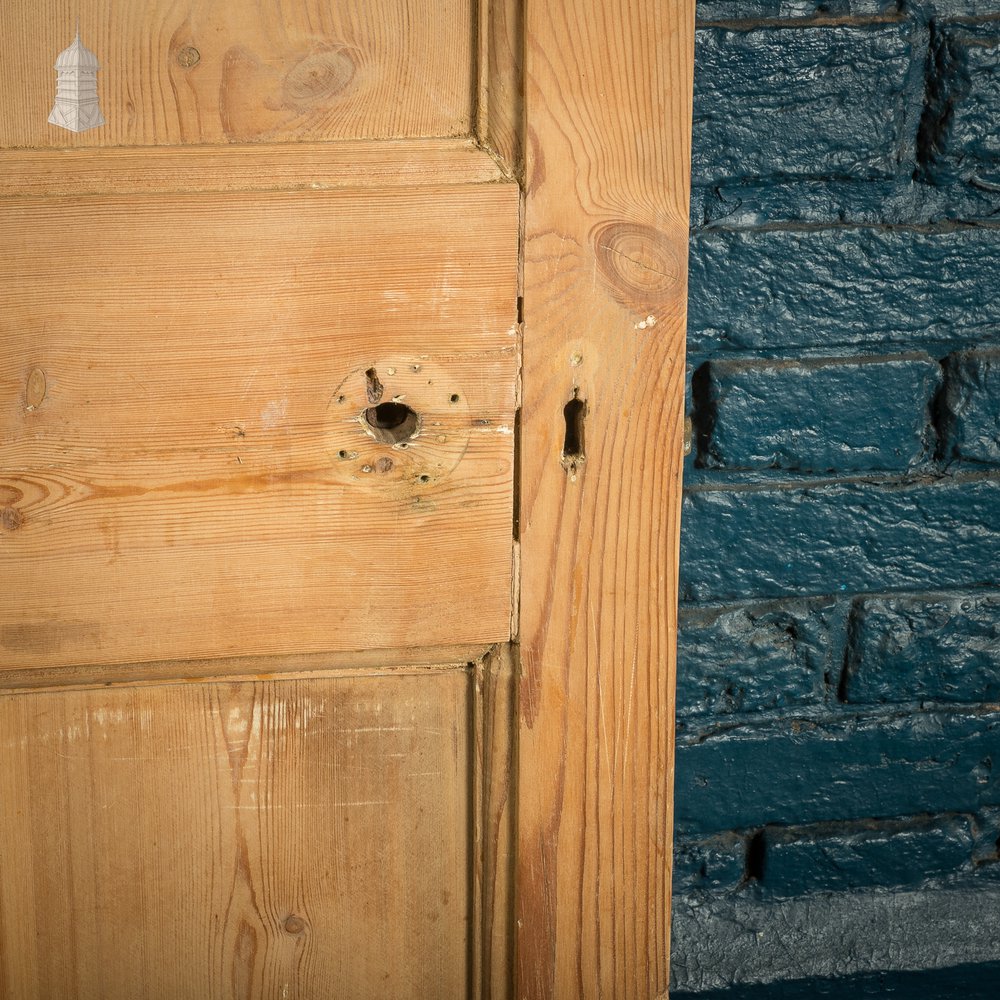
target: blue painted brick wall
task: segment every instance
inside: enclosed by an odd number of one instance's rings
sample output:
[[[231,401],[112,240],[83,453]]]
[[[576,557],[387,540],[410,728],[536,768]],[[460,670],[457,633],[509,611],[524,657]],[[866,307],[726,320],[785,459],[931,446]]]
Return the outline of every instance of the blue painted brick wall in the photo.
[[[677,995],[740,982],[805,978],[811,961],[788,916],[798,901],[857,899],[860,913],[934,889],[950,893],[941,948],[955,948],[955,925],[980,920],[982,889],[1000,881],[1000,0],[698,0],[688,346],[692,435],[683,511],[676,792],[674,985]],[[763,962],[727,967],[727,938],[748,904],[756,908]],[[881,948],[901,970],[970,962],[969,954],[909,954],[903,939]],[[767,908],[780,906],[783,932],[767,936]],[[867,973],[845,945],[840,974]],[[880,933],[876,925],[858,926],[858,940]]]

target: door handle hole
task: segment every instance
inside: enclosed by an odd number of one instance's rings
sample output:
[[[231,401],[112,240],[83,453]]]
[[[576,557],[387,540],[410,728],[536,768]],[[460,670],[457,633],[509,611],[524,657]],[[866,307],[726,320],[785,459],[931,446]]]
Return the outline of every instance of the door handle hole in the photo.
[[[419,416],[414,410],[405,404],[394,401],[386,401],[366,409],[364,415],[368,431],[377,441],[394,445],[403,443],[414,437],[419,428]]]

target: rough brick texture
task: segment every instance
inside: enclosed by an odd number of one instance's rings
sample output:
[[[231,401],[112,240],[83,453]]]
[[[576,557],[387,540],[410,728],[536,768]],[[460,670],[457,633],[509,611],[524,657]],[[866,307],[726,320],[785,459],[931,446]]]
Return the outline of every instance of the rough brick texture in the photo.
[[[824,229],[714,230],[696,234],[692,241],[689,286],[689,349],[695,353],[732,349],[783,350],[800,347],[825,349],[845,345],[916,345],[937,342],[967,343],[995,338],[1000,328],[1000,296],[996,292],[1000,263],[1000,229],[948,227],[934,233],[919,229],[833,227]]]
[[[968,874],[976,863],[977,830],[985,823],[983,817],[964,814],[933,817],[908,817],[881,822],[863,821],[817,824],[809,826],[765,827],[741,835],[735,832],[679,842],[676,854],[676,881],[687,890],[705,894],[753,889],[759,897],[793,897],[811,891],[845,891],[868,887],[888,888],[917,883],[928,878],[946,878]]]
[[[908,974],[977,962],[996,970],[995,910],[1000,904],[1000,122],[1000,0],[700,0],[698,7],[689,310],[690,411],[695,446],[686,466],[679,645],[673,979],[678,993],[800,981],[803,995],[849,995]],[[975,976],[957,972],[940,996],[964,995]],[[832,976],[844,977],[845,993],[828,992]]]
[[[677,713],[681,715],[741,713],[816,703],[822,700],[825,626],[815,609],[804,602],[774,608],[684,609],[681,613],[678,656],[684,666],[677,679]],[[744,668],[748,662],[754,663],[752,673]]]
[[[911,77],[913,57],[909,23],[731,30],[707,27],[698,32],[693,137],[693,182],[711,183],[743,176],[835,174],[841,176],[890,177],[902,157],[908,136],[906,91]],[[747,101],[753,102],[753,114],[746,114]]]
[[[992,766],[1000,748],[1000,715],[988,712],[989,711],[859,713],[828,719],[787,717],[764,722],[727,723],[717,729],[682,734],[678,737],[675,821],[681,835],[705,834],[721,830],[842,820],[909,816],[927,813],[970,812],[1000,803],[1000,759]]]
[[[784,469],[794,471],[828,472],[882,469],[902,471],[922,460],[934,440],[929,409],[940,380],[940,365],[926,354],[901,354],[897,356],[825,359],[715,360],[693,376],[702,407],[698,458],[702,466],[735,469]]]
[[[922,151],[928,168],[937,179],[955,176],[984,183],[1000,181],[1000,132],[997,128],[997,111],[1000,106],[1000,24],[992,21],[983,24],[951,25],[935,32],[932,54],[931,99],[926,110],[920,136]]]
[[[1000,592],[858,598],[850,618],[844,671],[840,685],[841,699],[851,703],[926,701],[977,703],[1000,703]]]
[[[687,600],[718,601],[757,597],[798,596],[822,593],[979,586],[993,582],[1000,567],[1000,479],[965,477],[884,485],[865,482],[835,482],[830,484],[756,485],[724,490],[700,488],[687,492],[683,517],[686,523],[682,537],[682,596]]]
[[[698,0],[697,13],[700,20],[721,22],[743,20],[811,18],[818,16],[842,16],[846,15],[863,16],[898,12],[900,0]]]
[[[1000,350],[958,352],[949,358],[946,364],[947,380],[943,398],[944,452],[947,456],[979,463],[1000,464]]]

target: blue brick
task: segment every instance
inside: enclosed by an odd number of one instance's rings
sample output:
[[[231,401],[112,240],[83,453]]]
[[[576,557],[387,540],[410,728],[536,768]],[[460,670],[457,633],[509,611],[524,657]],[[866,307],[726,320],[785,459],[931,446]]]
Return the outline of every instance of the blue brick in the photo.
[[[698,609],[682,608],[678,633],[677,712],[681,715],[742,713],[821,703],[825,692],[823,675],[829,632],[816,603],[799,602],[775,608],[748,606],[720,609]]]
[[[691,240],[689,295],[689,349],[702,354],[721,349],[782,349],[864,344],[995,341],[1000,323],[1000,296],[995,293],[1000,266],[1000,229],[990,226],[936,229],[839,227],[757,231],[703,231]]]
[[[752,889],[759,898],[787,898],[815,892],[848,891],[864,888],[915,888],[933,878],[946,878],[967,873],[972,869],[982,818],[950,814],[942,816],[830,823],[785,827],[769,827],[750,833],[729,832],[696,839],[680,838],[675,847],[674,891],[677,896],[688,893],[721,893]]]
[[[692,890],[731,891],[738,886],[744,878],[747,838],[736,833],[725,833],[703,839],[678,839],[674,846],[672,877],[674,893],[679,894]]]
[[[777,184],[753,180],[693,189],[691,207],[693,226],[744,228],[780,223],[841,224],[936,224],[953,220],[995,220],[1000,214],[1000,191],[963,182],[927,184],[908,177],[899,177],[891,180],[860,182],[845,180],[800,180]]]
[[[995,17],[1000,11],[997,0],[906,0],[908,6],[923,16],[942,20],[953,18]]]
[[[1000,27],[995,21],[980,24],[954,25],[937,34],[933,48],[933,73],[929,88],[930,100],[922,123],[920,137],[921,155],[935,180],[952,176],[995,184],[1000,178],[1000,138],[996,126],[1000,108]]]
[[[989,877],[1000,877],[1000,808],[995,807],[981,810],[974,818],[974,827],[975,841],[973,851],[973,860],[979,871]]]
[[[827,17],[866,16],[894,13],[899,10],[899,0],[697,0],[696,15],[700,22],[814,17],[818,15]]]
[[[946,385],[942,403],[944,415],[945,453],[950,457],[979,463],[1000,464],[1000,350],[990,350],[959,352],[949,358],[946,367]]]
[[[736,31],[723,28],[700,28],[696,40],[692,170],[696,182],[711,183],[740,177],[837,175],[867,178],[892,176],[907,152],[915,127],[913,90],[920,85],[912,66],[923,63],[924,52],[913,44],[909,23],[891,23],[796,27],[762,27]]]
[[[809,828],[765,830],[763,834],[764,869],[760,887],[765,893],[778,897],[789,897],[817,891],[845,891],[870,887],[898,888],[918,887],[929,878],[946,877],[971,870],[974,836],[971,819],[967,816],[949,816],[929,819],[882,821],[842,828],[835,825],[812,832]]]
[[[987,585],[1000,579],[1000,482],[993,478],[967,477],[894,485],[859,482],[811,486],[793,485],[779,488],[758,485],[723,490],[691,488],[685,494],[681,546],[681,587],[685,600],[718,601],[864,591],[939,589]]]
[[[903,470],[922,460],[933,440],[928,407],[940,381],[940,365],[926,354],[909,353],[892,356],[824,359],[724,360],[708,363],[703,382],[705,427],[699,427],[699,458],[704,467],[750,469],[772,468],[801,471]]]
[[[851,703],[926,701],[979,702],[1000,702],[1000,591],[936,595],[869,597],[858,599],[851,613],[841,695]]]
[[[882,713],[830,720],[786,719],[689,731],[678,736],[675,795],[675,821],[683,837],[730,829],[953,812],[971,813],[1000,803],[1000,713],[952,712]]]

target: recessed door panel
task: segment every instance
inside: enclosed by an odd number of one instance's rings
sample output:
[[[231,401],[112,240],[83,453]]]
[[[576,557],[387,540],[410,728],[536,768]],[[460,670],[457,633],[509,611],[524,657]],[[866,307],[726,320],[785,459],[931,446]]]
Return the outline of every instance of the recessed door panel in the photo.
[[[230,0],[83,0],[69,5],[53,0],[5,0],[0,25],[0,86],[4,113],[0,117],[0,147],[140,146],[462,135],[470,131],[473,101],[473,6],[466,0],[367,0],[363,3],[322,2],[318,0],[270,0],[254,4]],[[100,63],[96,79],[105,125],[77,133],[47,124],[56,91],[55,59],[73,41],[78,15],[82,41]]]
[[[517,187],[498,184],[455,188],[239,195],[177,195],[8,201],[0,218],[0,546],[5,593],[0,609],[0,661],[5,669],[493,642],[509,638],[516,342]]]
[[[472,907],[470,813],[470,676],[458,668],[423,668],[412,673],[266,682],[227,683],[9,695],[0,699],[3,766],[0,771],[0,996],[21,1000],[197,1000],[232,997],[454,1000],[468,991]]]

